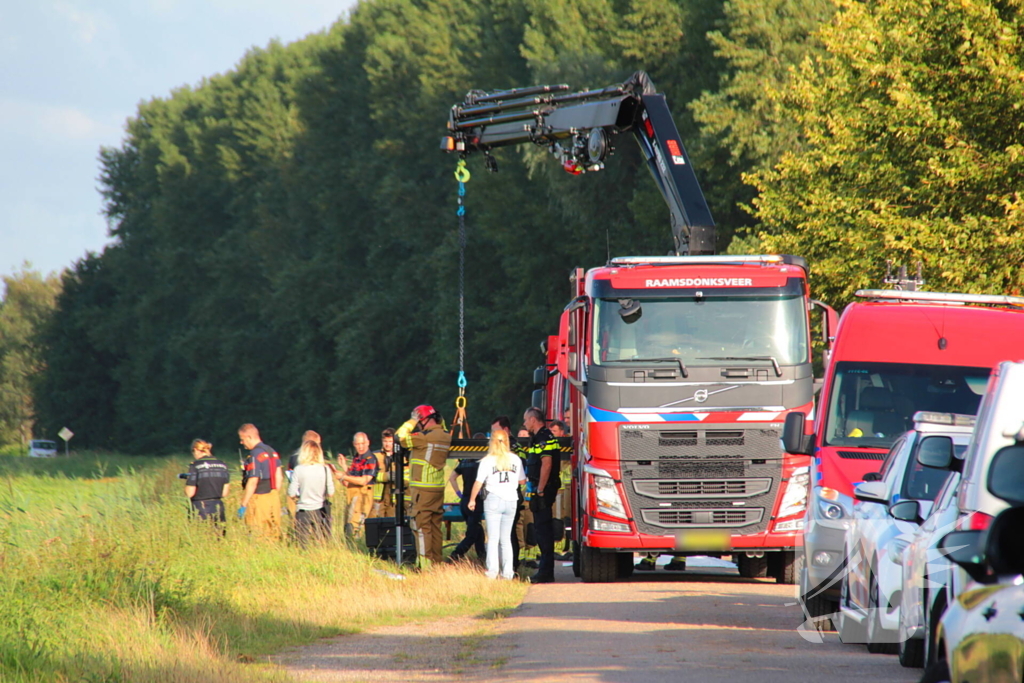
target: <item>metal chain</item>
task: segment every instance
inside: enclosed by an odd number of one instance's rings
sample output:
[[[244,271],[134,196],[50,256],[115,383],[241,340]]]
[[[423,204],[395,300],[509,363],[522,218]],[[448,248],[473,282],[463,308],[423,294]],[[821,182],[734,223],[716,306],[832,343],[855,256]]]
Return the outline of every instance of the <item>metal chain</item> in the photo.
[[[455,174],[459,184],[458,195],[459,243],[459,374],[458,383],[460,396],[464,396],[464,391],[467,384],[464,365],[465,330],[464,318],[465,312],[465,252],[467,240],[465,222],[465,207],[464,203],[465,189],[465,183],[469,181],[470,175],[464,159],[459,161]]]

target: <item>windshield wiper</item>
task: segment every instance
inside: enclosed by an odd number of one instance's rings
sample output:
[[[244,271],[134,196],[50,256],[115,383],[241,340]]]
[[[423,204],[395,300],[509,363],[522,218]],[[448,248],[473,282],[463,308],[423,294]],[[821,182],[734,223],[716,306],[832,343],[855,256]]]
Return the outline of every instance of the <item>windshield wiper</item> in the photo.
[[[681,358],[675,357],[665,357],[663,358],[642,358],[620,359],[621,361],[630,362],[673,362],[678,364],[683,378],[688,378],[688,372]]]
[[[774,356],[747,356],[745,357],[729,356],[727,357],[708,357],[698,358],[698,360],[710,360],[733,361],[753,360],[758,361],[771,361],[777,377],[781,377],[782,373],[780,365]]]

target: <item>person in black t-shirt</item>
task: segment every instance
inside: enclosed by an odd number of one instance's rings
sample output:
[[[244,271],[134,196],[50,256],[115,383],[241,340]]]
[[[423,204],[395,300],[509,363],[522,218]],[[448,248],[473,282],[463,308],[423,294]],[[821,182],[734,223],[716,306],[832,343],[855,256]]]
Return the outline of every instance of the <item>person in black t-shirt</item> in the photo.
[[[194,439],[191,448],[192,454],[196,459],[190,464],[185,487],[185,494],[190,500],[193,508],[202,520],[209,520],[222,524],[226,521],[223,499],[227,494],[230,486],[230,471],[225,463],[212,457],[212,444],[201,439]]]
[[[471,510],[468,506],[470,496],[476,481],[479,460],[473,459],[460,459],[458,464],[451,474],[449,481],[460,500],[460,509],[466,524],[466,530],[464,538],[451,553],[449,557],[450,562],[462,559],[471,548],[475,548],[478,560],[483,561],[486,554],[485,536],[482,524],[483,512],[483,506],[482,499],[478,498],[475,510]],[[456,479],[461,476],[462,480],[461,492]]]

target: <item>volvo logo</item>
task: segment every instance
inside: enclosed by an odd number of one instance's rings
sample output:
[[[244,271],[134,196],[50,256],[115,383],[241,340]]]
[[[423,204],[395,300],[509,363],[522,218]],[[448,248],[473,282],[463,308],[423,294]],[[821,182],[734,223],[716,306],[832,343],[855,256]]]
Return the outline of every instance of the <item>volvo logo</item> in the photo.
[[[740,388],[740,385],[734,385],[711,391],[704,389],[698,389],[693,396],[661,405],[659,408],[666,408],[692,401],[699,403],[703,403],[707,401],[709,397],[718,394],[728,391]]]

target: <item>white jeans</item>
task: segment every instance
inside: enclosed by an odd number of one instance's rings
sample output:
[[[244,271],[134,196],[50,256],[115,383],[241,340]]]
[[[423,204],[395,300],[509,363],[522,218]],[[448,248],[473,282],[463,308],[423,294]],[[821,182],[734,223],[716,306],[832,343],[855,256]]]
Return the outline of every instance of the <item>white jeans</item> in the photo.
[[[487,532],[487,552],[486,559],[487,569],[486,573],[489,578],[497,578],[499,571],[499,557],[500,559],[500,573],[503,578],[510,579],[514,577],[511,537],[518,500],[507,501],[494,495],[489,495],[484,501],[484,515]]]

